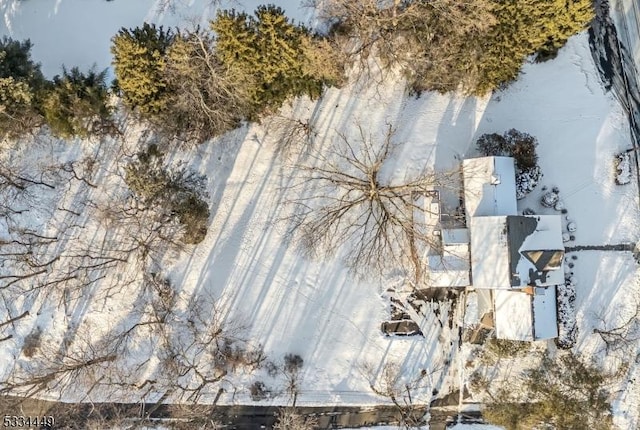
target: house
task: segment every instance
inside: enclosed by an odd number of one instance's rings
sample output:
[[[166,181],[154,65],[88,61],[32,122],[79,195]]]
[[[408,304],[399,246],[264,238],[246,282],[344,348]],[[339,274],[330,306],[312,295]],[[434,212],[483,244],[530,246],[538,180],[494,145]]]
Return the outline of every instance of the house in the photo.
[[[513,340],[530,341],[557,337],[556,286],[564,283],[562,228],[561,218],[557,215],[517,215],[514,159],[507,157],[482,157],[463,160],[463,173],[465,212],[470,241],[471,288],[477,292],[482,307],[479,311],[480,317],[490,315],[497,338]]]

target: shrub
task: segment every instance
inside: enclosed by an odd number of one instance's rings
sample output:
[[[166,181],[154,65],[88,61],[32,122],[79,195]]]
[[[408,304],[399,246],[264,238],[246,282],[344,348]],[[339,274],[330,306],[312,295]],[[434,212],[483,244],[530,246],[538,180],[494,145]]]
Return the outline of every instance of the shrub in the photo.
[[[252,400],[257,401],[263,400],[269,397],[270,391],[263,382],[259,381],[255,381],[249,388],[249,390]]]
[[[495,133],[485,134],[480,137],[477,142],[478,149],[483,155],[488,156],[510,156],[511,151],[507,142],[506,138],[502,135]]]
[[[22,351],[25,356],[29,358],[33,356],[40,347],[41,341],[41,330],[38,326],[25,337]]]
[[[502,358],[514,357],[526,351],[530,350],[531,344],[528,342],[519,341],[515,341],[500,339],[490,339],[487,343],[487,350],[499,357]]]
[[[109,131],[113,123],[111,119],[111,110],[108,106],[108,88],[105,81],[106,77],[106,70],[100,73],[91,70],[86,74],[80,72],[78,68],[73,68],[69,71],[63,68],[63,75],[54,77],[53,85],[44,98],[43,105],[43,110],[46,121],[54,135],[64,138],[79,137],[87,137],[92,134],[102,134]]]
[[[299,355],[295,354],[289,354],[291,353],[285,355],[284,360],[284,372],[291,374],[296,373],[303,367],[304,361]]]
[[[168,219],[176,219],[185,229],[181,240],[187,244],[196,244],[203,240],[207,231],[208,220],[210,212],[207,204],[203,198],[207,195],[204,191],[204,177],[183,169],[170,169],[164,166],[164,154],[160,152],[156,145],[150,145],[148,149],[138,154],[137,159],[125,167],[125,181],[137,199],[146,205],[164,213]]]
[[[536,148],[538,144],[537,140],[533,136],[515,129],[511,129],[504,134],[504,137],[510,151],[510,155],[515,159],[517,168],[521,170],[531,169],[537,165],[538,158],[536,152]]]

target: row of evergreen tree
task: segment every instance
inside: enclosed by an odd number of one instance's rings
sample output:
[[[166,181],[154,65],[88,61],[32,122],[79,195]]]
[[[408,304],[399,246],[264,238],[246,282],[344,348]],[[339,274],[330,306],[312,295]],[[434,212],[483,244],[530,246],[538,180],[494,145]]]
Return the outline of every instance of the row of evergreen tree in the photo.
[[[339,63],[333,60],[335,50],[327,39],[313,35],[303,26],[295,24],[288,19],[281,8],[271,5],[258,7],[254,15],[228,10],[221,11],[210,23],[210,30],[172,31],[146,23],[135,29],[121,29],[114,38],[111,49],[118,87],[125,105],[166,133],[190,141],[200,142],[236,127],[240,120],[252,120],[279,107],[287,98],[304,94],[314,97],[319,96],[324,85],[336,83],[342,76]]]
[[[145,23],[140,27],[120,30],[113,38],[111,48],[116,79],[111,86],[106,81],[106,72],[66,70],[52,80],[46,80],[30,56],[31,42],[5,38],[0,41],[0,137],[18,138],[47,124],[53,134],[62,138],[81,137],[115,132],[114,108],[109,96],[116,93],[126,108],[167,136],[193,142],[202,142],[236,127],[243,120],[254,120],[276,109],[288,98],[305,94],[317,98],[325,85],[337,85],[344,81],[344,70],[348,59],[362,58],[366,48],[371,48],[390,67],[401,67],[415,92],[426,90],[449,91],[462,89],[479,95],[515,80],[524,61],[531,55],[540,60],[553,57],[570,36],[585,28],[593,17],[591,0],[477,0],[470,2],[419,0],[395,2],[392,9],[381,8],[376,0],[328,0],[329,9],[325,16],[333,25],[328,36],[320,36],[293,22],[276,6],[259,6],[253,15],[233,10],[220,11],[207,29],[172,30]]]
[[[4,138],[20,138],[47,124],[53,135],[63,138],[84,137],[114,132],[114,104],[110,103],[110,93],[117,94],[126,108],[165,136],[192,142],[201,142],[235,128],[241,120],[252,120],[279,107],[287,98],[304,94],[318,97],[324,85],[337,83],[343,77],[339,63],[335,60],[334,47],[324,38],[312,35],[304,26],[297,25],[287,18],[280,7],[259,6],[253,15],[229,10],[221,11],[210,24],[211,30],[196,29],[192,31],[172,30],[146,23],[134,29],[123,28],[113,37],[111,48],[116,79],[110,86],[106,81],[107,71],[82,73],[78,68],[66,69],[52,80],[45,79],[38,64],[30,58],[31,42],[3,38],[0,42],[0,129]]]
[[[112,110],[107,103],[108,89],[105,78],[106,71],[99,73],[93,70],[84,73],[75,68],[68,70],[64,68],[62,74],[54,77],[51,81],[44,78],[39,65],[31,59],[30,51],[32,46],[30,41],[17,41],[4,37],[0,42],[0,138],[20,138],[47,123],[54,135],[64,138],[69,138],[74,136],[85,137],[95,133],[104,133],[112,126],[111,119]]]

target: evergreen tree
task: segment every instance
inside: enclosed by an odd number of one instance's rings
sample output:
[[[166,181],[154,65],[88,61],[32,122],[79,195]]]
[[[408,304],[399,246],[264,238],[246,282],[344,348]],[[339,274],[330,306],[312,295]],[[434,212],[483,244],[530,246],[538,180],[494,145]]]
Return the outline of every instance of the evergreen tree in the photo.
[[[216,34],[216,52],[220,62],[243,78],[243,83],[247,88],[256,112],[279,106],[287,97],[303,94],[318,96],[322,89],[323,82],[321,72],[317,70],[311,72],[308,66],[310,45],[308,41],[311,37],[307,29],[291,22],[285,15],[282,9],[272,5],[258,7],[253,16],[231,10],[221,11],[211,23],[211,27]]]
[[[349,35],[344,42],[348,47],[355,46],[359,58],[365,58],[368,53],[375,52],[387,67],[399,67],[405,74],[413,91],[433,90],[443,92],[461,89],[469,93],[482,94],[504,85],[516,79],[525,60],[530,56],[539,61],[554,57],[569,37],[585,29],[594,15],[592,0],[478,0],[463,2],[444,0],[424,0],[381,2],[377,0],[323,0],[323,15],[334,27],[336,37],[344,39],[344,34]]]
[[[54,77],[52,89],[45,96],[42,107],[46,121],[54,135],[64,138],[77,137],[86,137],[93,133],[101,134],[106,131],[110,123],[111,109],[107,106],[108,98],[108,89],[106,83],[106,70],[100,73],[91,70],[86,74],[81,73],[78,68],[73,68],[69,71],[63,68],[63,75]]]
[[[544,356],[540,367],[527,371],[519,378],[513,377],[500,388],[483,411],[483,416],[488,422],[503,426],[510,430],[521,430],[553,428],[559,430],[578,430],[589,429],[608,430],[613,428],[609,395],[606,389],[613,376],[595,367],[583,363],[570,353],[552,361],[548,355]]]
[[[122,28],[112,40],[111,50],[113,57],[113,63],[118,84],[125,104],[132,109],[135,109],[144,116],[150,117],[164,110],[167,106],[169,95],[164,73],[167,52],[175,37],[171,30],[165,31],[161,26],[157,27],[153,24],[144,23],[142,27],[131,29]]]
[[[189,244],[196,244],[203,240],[207,232],[208,218],[210,214],[208,205],[204,198],[207,194],[204,190],[204,177],[183,169],[169,169],[164,164],[164,155],[156,145],[151,145],[147,150],[139,153],[136,160],[125,167],[125,181],[136,199],[149,208],[153,209],[163,217],[166,222],[177,221],[184,227],[183,242]]]
[[[0,41],[0,78],[6,78],[11,77],[17,80],[26,82],[35,87],[41,86],[45,81],[40,69],[40,65],[32,61],[30,52],[32,47],[30,40],[16,41],[5,36]]]
[[[21,41],[16,41],[4,36],[0,41],[0,139],[4,137],[11,138],[20,138],[42,124],[42,118],[38,111],[41,95],[47,83],[40,70],[40,65],[32,61],[30,52],[32,45],[29,40]]]
[[[518,75],[521,67],[526,58],[531,55],[538,61],[554,58],[559,50],[571,36],[585,29],[594,17],[592,0],[497,0],[493,5],[493,13],[498,22],[490,29],[483,42],[484,48],[478,62],[480,76],[474,92],[482,93],[514,80]]]

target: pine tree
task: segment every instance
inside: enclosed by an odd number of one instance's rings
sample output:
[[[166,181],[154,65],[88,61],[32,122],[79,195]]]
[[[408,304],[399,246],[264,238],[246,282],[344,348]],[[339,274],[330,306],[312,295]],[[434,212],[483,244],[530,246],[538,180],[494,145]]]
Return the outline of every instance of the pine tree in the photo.
[[[310,45],[305,39],[311,38],[307,29],[302,26],[296,25],[288,19],[281,8],[271,5],[258,7],[253,16],[231,10],[219,12],[215,20],[211,21],[211,28],[216,34],[216,52],[220,62],[243,78],[257,113],[263,110],[279,106],[288,97],[303,94],[307,94],[313,97],[320,94],[323,84],[321,74],[309,74],[308,57]]]
[[[32,87],[38,87],[42,85],[45,80],[40,69],[40,65],[34,62],[31,58],[31,52],[32,45],[30,40],[16,41],[5,36],[0,41],[0,78],[6,78],[10,77],[20,81],[28,82]]]
[[[153,24],[144,23],[141,28],[129,29],[123,28],[113,37],[111,51],[114,58],[113,63],[118,84],[124,101],[131,109],[135,109],[144,116],[151,117],[155,114],[162,112],[167,106],[168,96],[167,84],[164,78],[165,56],[175,37],[171,30],[166,31],[161,27],[157,27]]]
[[[39,112],[40,98],[47,83],[40,70],[40,65],[32,61],[30,52],[32,45],[29,40],[20,42],[4,36],[0,41],[0,140],[4,137],[13,139],[22,137],[41,125],[43,120]]]
[[[91,134],[105,132],[110,123],[111,109],[107,106],[108,92],[106,81],[106,70],[100,73],[90,70],[86,75],[74,67],[69,71],[63,68],[63,75],[54,77],[52,89],[45,96],[42,107],[46,121],[54,135],[64,138],[79,137],[87,137]]]
[[[135,160],[125,167],[125,181],[136,199],[149,208],[155,209],[167,222],[178,221],[184,227],[182,242],[189,244],[196,244],[203,240],[207,231],[208,218],[210,214],[208,205],[204,198],[207,194],[204,190],[204,177],[183,169],[171,169],[164,165],[164,155],[156,145],[150,145],[146,151],[140,152]]]
[[[480,93],[485,92],[516,79],[523,63],[528,56],[533,55],[536,60],[541,61],[555,57],[558,51],[571,36],[585,29],[593,18],[594,14],[592,0],[499,0],[494,3],[493,13],[497,21],[485,38],[483,54],[479,60],[480,76],[475,92]]]
[[[348,36],[345,43],[356,46],[360,58],[366,58],[367,54],[375,52],[387,67],[399,67],[404,73],[413,91],[433,90],[443,92],[462,90],[468,93],[482,94],[507,84],[517,78],[524,61],[531,55],[538,61],[553,58],[570,37],[586,28],[594,15],[592,0],[478,0],[461,2],[446,0],[381,1],[375,0],[323,0],[324,16],[334,26],[334,33],[341,37],[345,32]]]

